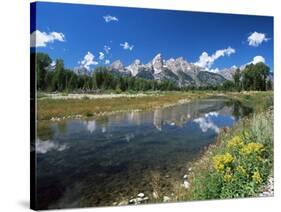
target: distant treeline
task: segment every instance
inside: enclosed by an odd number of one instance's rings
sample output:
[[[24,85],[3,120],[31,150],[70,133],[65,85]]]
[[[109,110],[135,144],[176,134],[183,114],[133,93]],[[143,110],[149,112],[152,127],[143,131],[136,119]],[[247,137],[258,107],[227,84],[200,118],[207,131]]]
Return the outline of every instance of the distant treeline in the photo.
[[[94,92],[100,90],[113,90],[117,92],[132,91],[155,91],[159,90],[161,91],[184,90],[229,90],[233,91],[250,90],[268,90],[272,89],[272,83],[270,79],[268,81],[269,69],[265,64],[261,63],[248,65],[243,71],[237,70],[233,77],[233,81],[226,80],[221,86],[211,86],[197,87],[193,86],[183,87],[178,87],[175,82],[167,81],[148,80],[136,77],[121,76],[108,71],[106,67],[96,67],[91,76],[87,75],[76,74],[73,70],[66,69],[64,66],[64,61],[60,59],[55,60],[56,64],[53,70],[49,69],[52,61],[48,54],[42,53],[36,53],[36,55],[32,55],[31,59],[35,60],[35,67],[37,82],[37,90],[50,92],[59,91],[68,92],[73,91]]]

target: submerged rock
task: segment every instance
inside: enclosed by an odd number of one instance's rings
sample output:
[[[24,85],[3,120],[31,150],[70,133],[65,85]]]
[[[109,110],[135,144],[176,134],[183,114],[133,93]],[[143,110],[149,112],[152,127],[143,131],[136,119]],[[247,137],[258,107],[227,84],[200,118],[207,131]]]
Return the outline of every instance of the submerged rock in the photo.
[[[135,198],[129,200],[129,204],[135,204],[135,205],[143,203],[149,200],[149,198],[147,197],[145,197],[144,193],[140,193],[136,196],[139,196]]]
[[[171,198],[167,196],[164,196],[163,198],[163,202],[167,202],[171,201]]]
[[[266,184],[262,190],[262,192],[257,196],[262,197],[270,197],[274,196],[274,178],[272,177],[271,176],[268,180],[267,184]]]
[[[118,206],[128,205],[128,200],[124,200],[120,202],[119,201]]]
[[[182,185],[185,189],[188,189],[190,187],[190,183],[186,180],[185,179]]]
[[[145,196],[144,193],[139,193],[137,196],[141,198],[143,198]]]
[[[152,195],[154,199],[158,199],[159,197],[158,193],[156,192],[158,191],[153,191]]]

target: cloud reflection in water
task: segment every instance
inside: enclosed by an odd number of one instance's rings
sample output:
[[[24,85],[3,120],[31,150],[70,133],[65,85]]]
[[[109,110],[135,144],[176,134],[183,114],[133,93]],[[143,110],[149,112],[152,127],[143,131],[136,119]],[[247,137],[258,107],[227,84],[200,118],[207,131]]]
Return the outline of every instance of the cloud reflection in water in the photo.
[[[204,117],[197,118],[193,120],[195,123],[199,124],[199,126],[201,130],[201,131],[205,133],[206,132],[210,129],[216,131],[214,132],[219,133],[219,127],[215,125],[213,121],[212,122],[212,117],[217,117],[219,115],[218,112],[209,112],[204,115]]]
[[[53,150],[57,151],[61,151],[60,152],[65,150],[69,147],[65,144],[60,144],[53,142],[55,141],[47,140],[43,140],[45,141],[38,139],[36,141],[36,152],[40,154],[44,154],[48,152]]]

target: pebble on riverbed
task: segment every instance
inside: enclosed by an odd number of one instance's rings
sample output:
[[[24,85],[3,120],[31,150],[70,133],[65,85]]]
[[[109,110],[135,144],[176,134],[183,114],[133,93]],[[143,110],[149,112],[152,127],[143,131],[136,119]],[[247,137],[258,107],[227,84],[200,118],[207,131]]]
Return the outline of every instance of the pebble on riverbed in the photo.
[[[182,185],[180,185],[186,189],[188,189],[190,186],[190,184],[187,179],[188,179],[188,175],[186,173],[183,177],[184,180]],[[190,167],[189,169],[191,169]]]
[[[159,196],[157,191],[153,191],[152,195],[154,199],[158,199],[159,197]]]
[[[57,117],[53,117],[52,116],[51,121],[60,121],[62,119]]]
[[[139,193],[136,198],[130,199],[128,203],[130,204],[134,204],[135,205],[143,203],[148,201],[149,199],[150,198],[146,197],[144,193]]]
[[[262,190],[262,192],[257,196],[262,197],[270,197],[274,196],[274,178],[272,177],[271,176],[268,180],[268,181],[266,185]]]
[[[163,198],[163,202],[167,202],[171,201],[171,198],[167,196],[164,196]]]
[[[185,189],[188,189],[190,187],[190,183],[186,180],[185,179],[182,185]]]
[[[118,206],[128,205],[128,200],[124,200],[120,202],[119,201]],[[116,201],[113,205],[117,205]]]
[[[144,193],[139,193],[137,196],[141,198],[143,198],[145,196]]]

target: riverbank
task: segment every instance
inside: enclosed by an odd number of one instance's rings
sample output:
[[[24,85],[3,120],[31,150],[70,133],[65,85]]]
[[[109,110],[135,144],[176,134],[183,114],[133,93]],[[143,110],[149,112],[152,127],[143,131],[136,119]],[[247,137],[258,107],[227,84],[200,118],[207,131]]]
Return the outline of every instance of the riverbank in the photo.
[[[273,107],[269,106],[265,111],[255,113],[251,116],[243,119],[235,126],[231,129],[227,129],[220,133],[215,144],[210,146],[201,157],[192,163],[192,171],[186,177],[188,180],[189,188],[186,190],[181,189],[174,201],[218,199],[247,197],[268,196],[273,196],[273,152]],[[261,105],[257,105],[255,110],[260,110]]]
[[[53,120],[57,121],[68,118],[78,118],[97,117],[119,112],[130,111],[136,111],[153,109],[171,106],[184,103],[194,99],[198,99],[210,96],[219,95],[224,95],[223,93],[213,92],[203,92],[151,92],[135,94],[59,94],[40,94],[40,97],[37,102],[37,111],[38,109],[37,118],[39,120]]]
[[[212,91],[191,91],[189,92],[150,92],[134,94],[127,93],[121,94],[69,94],[59,93],[55,94],[41,93],[38,94],[37,107],[37,120],[49,120],[58,121],[69,118],[77,118],[98,117],[114,113],[128,111],[136,111],[154,109],[162,107],[166,107],[187,102],[196,99],[204,98],[210,96],[223,96],[243,101],[247,104],[251,104],[255,105],[266,104],[263,100],[264,97],[269,95],[273,92],[244,92],[240,93],[236,92],[225,92],[227,93]]]

